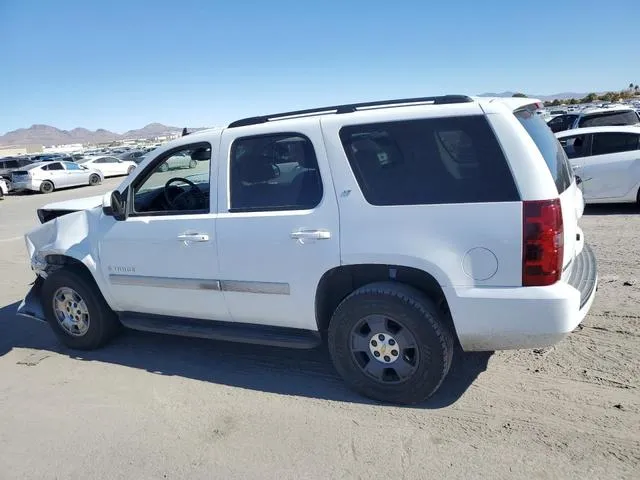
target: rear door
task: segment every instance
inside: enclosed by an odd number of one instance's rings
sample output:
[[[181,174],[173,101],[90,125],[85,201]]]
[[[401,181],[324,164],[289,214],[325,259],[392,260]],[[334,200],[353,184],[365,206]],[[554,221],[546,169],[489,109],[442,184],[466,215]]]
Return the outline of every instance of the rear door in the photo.
[[[221,143],[217,231],[217,239],[221,284],[233,320],[237,322],[316,330],[315,299],[317,287],[324,273],[340,264],[340,250],[339,213],[321,133],[319,119],[300,119],[290,131],[281,126],[281,122],[253,127],[224,130]]]
[[[582,170],[585,178],[585,191],[591,198],[602,199],[609,199],[622,198],[628,195],[629,191],[635,186],[640,178],[640,152],[639,147],[640,135],[626,132],[603,132],[593,134],[592,155],[583,160]]]

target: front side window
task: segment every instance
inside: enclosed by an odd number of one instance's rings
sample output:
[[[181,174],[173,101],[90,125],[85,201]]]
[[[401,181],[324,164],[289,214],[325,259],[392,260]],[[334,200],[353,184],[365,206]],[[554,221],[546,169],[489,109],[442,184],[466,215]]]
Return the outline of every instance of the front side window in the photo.
[[[80,166],[76,164],[71,162],[68,162],[64,164],[67,170],[74,171],[78,171],[83,170]]]
[[[211,189],[210,179],[211,145],[205,142],[187,145],[171,151],[155,160],[151,169],[135,181],[133,188],[133,208],[132,215],[159,215],[201,213],[209,213]],[[176,171],[167,169],[167,160],[177,156],[185,157],[188,169]]]
[[[590,139],[590,135],[578,135],[574,136],[561,138],[560,142],[568,158],[579,158],[587,156],[590,154],[590,147],[589,143]]]
[[[629,151],[638,150],[639,146],[639,141],[640,135],[631,133],[613,132],[594,133],[593,145],[592,149],[593,155],[599,155],[624,152]]]
[[[504,155],[491,129],[483,115],[392,122],[342,127],[340,137],[349,162],[364,196],[369,203],[376,206],[517,201],[519,196],[515,183]]]
[[[315,208],[322,200],[323,188],[316,155],[311,141],[303,135],[293,134],[275,134],[241,138],[234,141],[231,147],[229,169],[230,211],[301,210]]]

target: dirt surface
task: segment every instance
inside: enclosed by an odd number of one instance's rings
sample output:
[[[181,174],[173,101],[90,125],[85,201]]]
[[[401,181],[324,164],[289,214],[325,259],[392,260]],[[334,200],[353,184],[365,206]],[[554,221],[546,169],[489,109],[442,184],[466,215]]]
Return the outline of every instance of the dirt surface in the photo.
[[[294,351],[128,332],[104,350],[80,354],[63,349],[47,326],[13,315],[32,278],[21,234],[37,223],[35,208],[48,202],[99,194],[115,186],[120,180],[109,180],[99,187],[7,198],[0,203],[0,479],[113,479],[180,478],[201,479],[452,478],[640,478],[640,211],[635,207],[588,207],[581,224],[599,262],[600,287],[592,310],[580,328],[552,349],[457,355],[451,375],[437,394],[425,405],[409,408],[372,404],[346,389],[330,365],[326,351]]]

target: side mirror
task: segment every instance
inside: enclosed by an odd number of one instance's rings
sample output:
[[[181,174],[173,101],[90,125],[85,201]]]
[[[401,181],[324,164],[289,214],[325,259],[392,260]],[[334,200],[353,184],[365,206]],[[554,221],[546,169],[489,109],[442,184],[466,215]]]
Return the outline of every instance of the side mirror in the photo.
[[[115,191],[106,193],[103,198],[103,212],[105,215],[112,216],[117,220],[126,220],[127,216],[126,199],[126,194],[127,190],[123,193],[117,190],[113,190]]]
[[[211,159],[211,149],[206,148],[199,148],[191,153],[191,158],[192,160],[203,161],[207,161]]]

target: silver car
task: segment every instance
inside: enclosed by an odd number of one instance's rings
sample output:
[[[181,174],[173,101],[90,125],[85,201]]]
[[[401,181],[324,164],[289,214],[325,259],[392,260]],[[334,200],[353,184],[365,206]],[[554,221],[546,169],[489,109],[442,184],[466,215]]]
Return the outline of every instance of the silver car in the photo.
[[[99,170],[83,166],[73,162],[63,161],[49,161],[47,162],[40,162],[29,165],[23,169],[12,172],[12,188],[17,191],[24,190],[38,191],[42,193],[50,193],[57,189],[65,188],[84,185],[98,185],[104,180],[104,176]]]

